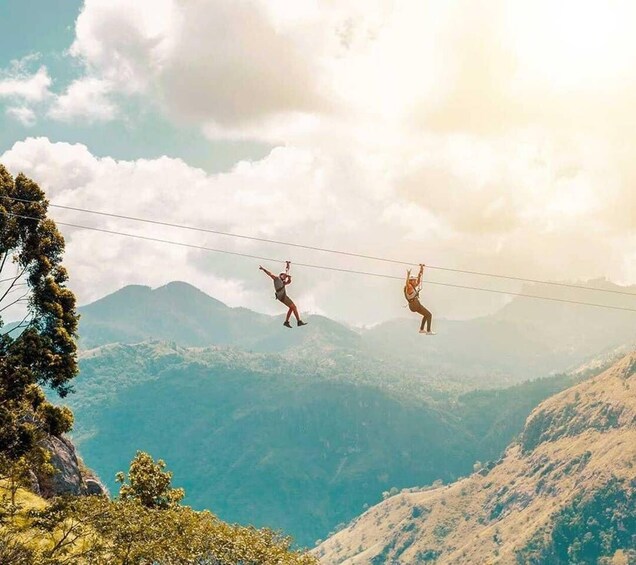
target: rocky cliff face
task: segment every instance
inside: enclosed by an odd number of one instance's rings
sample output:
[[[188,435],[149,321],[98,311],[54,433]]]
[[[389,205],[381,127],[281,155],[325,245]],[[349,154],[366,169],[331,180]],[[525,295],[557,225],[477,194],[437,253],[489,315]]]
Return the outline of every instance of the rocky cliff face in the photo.
[[[518,442],[510,446],[500,462],[451,485],[422,492],[403,492],[372,508],[343,530],[319,546],[314,552],[324,564],[502,563],[636,563],[636,394],[636,353],[631,353],[604,373],[548,399],[533,411]]]
[[[50,462],[54,469],[53,476],[42,475],[38,476],[34,475],[32,482],[32,490],[45,498],[64,495],[108,495],[108,491],[97,476],[84,467],[77,455],[75,447],[68,438],[62,437],[49,436],[42,445],[50,453]]]

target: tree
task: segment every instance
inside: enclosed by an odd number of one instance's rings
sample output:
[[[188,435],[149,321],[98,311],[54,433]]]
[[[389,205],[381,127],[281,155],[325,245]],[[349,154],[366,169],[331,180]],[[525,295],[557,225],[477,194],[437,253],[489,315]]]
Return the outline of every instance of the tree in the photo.
[[[78,321],[74,295],[66,286],[68,275],[62,263],[64,240],[53,221],[47,217],[48,200],[37,184],[22,174],[13,179],[6,169],[0,164],[0,466],[5,467],[25,456],[38,445],[39,440],[47,433],[59,435],[69,430],[72,425],[72,416],[68,409],[55,407],[46,401],[40,386],[48,386],[63,397],[71,390],[70,382],[78,372],[76,345]],[[21,313],[21,321],[6,326],[2,317],[17,308]]]
[[[182,488],[171,488],[172,473],[163,471],[166,465],[161,459],[155,462],[149,454],[138,450],[136,455],[131,463],[127,483],[124,472],[117,473],[116,480],[122,484],[119,495],[121,500],[135,500],[147,508],[168,508],[178,506],[185,494]]]
[[[226,524],[209,512],[197,512],[188,507],[148,508],[135,499],[109,501],[106,497],[95,496],[91,497],[73,497],[57,499],[45,509],[31,511],[25,518],[28,525],[22,539],[31,539],[38,554],[33,563],[60,564],[121,565],[148,563],[179,564],[233,565],[238,564],[317,565],[317,560],[303,551],[293,549],[292,540],[270,530]]]
[[[0,563],[52,565],[123,565],[156,563],[165,564],[233,565],[238,564],[317,565],[317,559],[302,550],[294,549],[292,539],[271,530],[227,524],[208,511],[199,512],[178,504],[184,491],[170,487],[171,474],[163,470],[165,466],[161,461],[155,462],[147,453],[139,452],[131,463],[129,475],[130,483],[122,485],[123,494],[114,501],[105,496],[68,496],[56,498],[42,505],[24,500],[4,523],[0,519]],[[124,484],[127,476],[120,472],[118,479]]]

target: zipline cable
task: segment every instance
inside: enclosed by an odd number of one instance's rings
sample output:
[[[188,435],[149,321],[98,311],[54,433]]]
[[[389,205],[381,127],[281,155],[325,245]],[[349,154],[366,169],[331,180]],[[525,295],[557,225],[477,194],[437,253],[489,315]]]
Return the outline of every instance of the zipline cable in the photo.
[[[138,217],[49,203],[50,207],[113,218],[121,219],[161,226],[187,230],[260,242],[310,250],[375,261],[410,266],[417,264],[400,260],[326,248],[258,237],[206,228],[168,222]],[[515,281],[577,289],[588,291],[601,292],[636,297],[636,293],[609,289],[594,288],[581,285],[506,275],[425,264],[427,269],[489,277]],[[42,202],[6,196],[0,196],[2,198],[25,203],[40,204]]]
[[[218,253],[272,262],[284,262],[283,260],[215,248],[171,240],[141,235],[95,227],[55,221],[59,225],[137,239],[147,241]],[[499,294],[565,303],[625,311],[636,312],[636,309],[610,305],[550,297],[492,289],[432,281],[426,281],[427,284]],[[365,271],[311,264],[293,262],[293,266],[323,270],[328,270],[337,272],[361,275],[394,280],[404,281],[403,277]],[[9,216],[36,221],[40,221],[40,218],[10,213],[5,213]]]

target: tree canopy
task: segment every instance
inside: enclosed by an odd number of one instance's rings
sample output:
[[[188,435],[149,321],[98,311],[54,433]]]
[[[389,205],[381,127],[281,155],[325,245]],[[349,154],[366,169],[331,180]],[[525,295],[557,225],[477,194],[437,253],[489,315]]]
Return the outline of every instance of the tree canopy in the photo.
[[[123,495],[112,501],[103,496],[63,497],[47,503],[24,493],[16,511],[5,495],[0,482],[0,563],[13,563],[23,565],[56,565],[69,564],[112,565],[147,564],[176,565],[206,564],[213,565],[317,565],[317,560],[304,551],[293,549],[291,539],[271,530],[227,524],[208,511],[198,512],[178,504],[184,491],[170,487],[171,474],[163,470],[165,466],[146,453],[138,452],[127,474],[121,473]],[[131,483],[124,483],[127,476]]]
[[[171,488],[172,472],[164,472],[165,464],[163,460],[154,461],[150,455],[138,450],[136,455],[131,463],[128,475],[128,482],[126,482],[126,476],[123,472],[119,472],[116,477],[117,481],[122,484],[119,495],[121,500],[134,500],[148,508],[168,508],[177,506],[184,496],[183,489]]]
[[[76,341],[79,317],[76,311],[75,295],[67,288],[68,274],[62,263],[65,245],[63,237],[48,214],[48,202],[44,193],[35,182],[20,174],[14,179],[4,167],[0,164],[0,464],[17,460],[36,448],[42,434],[50,433],[57,435],[70,430],[73,420],[70,410],[56,407],[47,402],[40,387],[47,386],[63,397],[71,390],[70,382],[78,372]],[[3,318],[8,315],[19,316],[19,321],[8,324]]]

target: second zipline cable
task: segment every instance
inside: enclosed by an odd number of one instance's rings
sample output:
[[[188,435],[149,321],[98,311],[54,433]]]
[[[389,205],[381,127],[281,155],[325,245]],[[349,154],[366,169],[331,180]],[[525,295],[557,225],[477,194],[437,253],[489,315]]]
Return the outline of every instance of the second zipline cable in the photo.
[[[281,259],[261,256],[209,247],[170,240],[95,227],[56,221],[56,224],[113,235],[134,238],[140,240],[172,245],[211,252],[225,254],[264,261],[285,262]],[[432,281],[426,281],[426,284],[477,291],[549,301],[632,312],[636,312],[636,309],[610,305],[550,297],[485,288]],[[311,264],[292,262],[293,265],[301,267],[368,276],[387,279],[404,281],[404,277],[400,277],[379,273]],[[10,213],[6,214],[10,216],[40,222],[40,218]]]
[[[168,222],[82,208],[48,203],[49,206],[65,210],[114,218],[197,232],[236,238],[321,252],[381,262],[410,266],[418,263],[382,257],[290,242],[240,234],[218,230]],[[636,297],[636,293],[618,290],[589,287],[581,285],[506,275],[425,264],[428,269],[487,277],[552,286]],[[41,204],[40,202],[13,197],[1,196],[0,198],[8,199],[13,201],[36,204]]]

